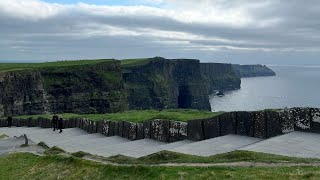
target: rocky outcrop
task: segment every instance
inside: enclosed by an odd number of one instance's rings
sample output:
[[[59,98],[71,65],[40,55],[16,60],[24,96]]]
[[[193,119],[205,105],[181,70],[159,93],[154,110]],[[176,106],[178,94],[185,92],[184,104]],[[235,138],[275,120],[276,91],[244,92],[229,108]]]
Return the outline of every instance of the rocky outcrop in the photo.
[[[54,67],[47,67],[30,70],[25,70],[9,72],[0,72],[0,116],[33,114],[42,114],[47,112],[68,113],[101,113],[122,111],[127,109],[127,97],[122,78],[120,61],[107,61],[101,63],[85,65]]]
[[[200,67],[202,78],[206,81],[208,88],[209,93],[213,93],[215,91],[220,91],[240,89],[241,81],[240,76],[238,76],[233,67],[231,64],[213,63],[200,63]]]
[[[129,109],[161,109],[184,108],[199,109],[210,110],[210,106],[206,84],[203,80],[200,73],[200,65],[199,60],[185,59],[166,59],[158,57],[149,59],[147,63],[137,66],[124,67],[123,71],[123,75],[128,95]]]
[[[264,65],[232,65],[234,69],[238,76],[243,77],[250,77],[267,76],[275,76],[276,74],[275,72],[266,66]]]

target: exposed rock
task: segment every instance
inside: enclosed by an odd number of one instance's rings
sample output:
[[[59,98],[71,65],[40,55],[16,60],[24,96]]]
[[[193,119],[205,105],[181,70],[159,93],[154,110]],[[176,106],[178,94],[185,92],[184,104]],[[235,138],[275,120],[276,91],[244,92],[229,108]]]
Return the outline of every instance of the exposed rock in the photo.
[[[311,115],[311,120],[312,128],[312,132],[320,133],[320,109],[318,108],[312,108],[310,109]]]
[[[109,135],[110,136],[114,136],[115,128],[115,124],[117,124],[113,121],[110,121]]]

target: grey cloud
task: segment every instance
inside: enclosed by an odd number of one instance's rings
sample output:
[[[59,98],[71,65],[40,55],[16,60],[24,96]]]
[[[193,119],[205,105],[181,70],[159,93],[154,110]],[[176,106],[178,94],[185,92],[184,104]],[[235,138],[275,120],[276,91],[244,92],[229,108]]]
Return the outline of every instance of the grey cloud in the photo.
[[[283,61],[279,63],[290,64],[292,59],[297,59],[304,56],[314,62],[319,54],[320,44],[320,24],[317,18],[320,14],[320,2],[315,0],[305,2],[297,0],[291,1],[270,0],[262,7],[250,7],[248,13],[257,23],[274,19],[280,20],[274,24],[263,26],[256,26],[252,24],[245,26],[235,26],[226,24],[198,22],[191,23],[180,21],[172,17],[146,14],[120,15],[119,14],[101,15],[90,13],[79,8],[74,8],[69,12],[65,12],[49,17],[36,20],[30,20],[22,18],[17,18],[0,11],[0,48],[0,60],[12,59],[19,60],[42,60],[97,58],[121,58],[155,56],[201,58],[206,61],[222,59],[237,62],[250,58],[254,61],[265,63]],[[183,38],[167,37],[152,35],[145,33],[146,29],[154,31],[180,32],[202,37],[202,39],[195,39],[187,36]],[[113,35],[108,35],[108,30],[103,29],[104,25],[138,33],[138,35],[123,34]],[[222,4],[224,8],[232,8],[243,5],[248,5],[250,1],[229,1],[215,1]],[[227,41],[214,40],[217,38],[223,39]],[[183,43],[165,43],[170,41]],[[103,33],[89,34],[96,31]],[[268,52],[263,52],[263,49],[268,49]],[[212,50],[207,47],[216,48]]]

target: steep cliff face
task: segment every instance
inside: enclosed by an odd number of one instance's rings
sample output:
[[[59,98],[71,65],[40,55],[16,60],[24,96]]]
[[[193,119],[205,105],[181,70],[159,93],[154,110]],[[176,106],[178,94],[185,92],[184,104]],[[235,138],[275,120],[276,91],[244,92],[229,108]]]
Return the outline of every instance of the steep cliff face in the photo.
[[[43,79],[44,88],[47,94],[46,99],[48,101],[50,111],[57,112],[93,113],[105,113],[122,111],[127,109],[126,93],[124,89],[122,78],[120,61],[109,61],[109,62],[83,66],[61,67],[54,67],[44,68],[40,71]]]
[[[14,115],[33,114],[40,114],[48,112],[55,112],[60,113],[64,112],[83,113],[101,113],[122,111],[127,109],[127,98],[122,78],[120,61],[107,61],[99,63],[83,65],[61,66],[53,66],[15,71],[3,72],[0,73],[0,116],[12,114]]]
[[[38,72],[26,71],[28,72],[8,72],[0,73],[0,116],[6,116],[12,114],[41,114],[47,111],[48,104],[45,99],[45,93],[42,82],[41,74]]]
[[[172,59],[170,60],[162,58],[152,58],[144,61],[146,62],[135,66],[124,66],[123,73],[123,77],[126,84],[126,88],[128,92],[128,101],[130,109],[144,109],[155,108],[159,109],[182,108],[204,109],[209,111],[210,107],[206,83],[202,80],[200,72],[200,64],[198,60],[194,60]]]
[[[234,68],[237,74],[242,77],[250,77],[267,76],[275,76],[276,74],[275,72],[266,66],[264,65],[233,65]]]
[[[241,81],[240,77],[235,71],[231,64],[213,63],[201,63],[200,66],[201,74],[204,80],[207,82],[209,94],[216,90],[231,90],[240,89]]]

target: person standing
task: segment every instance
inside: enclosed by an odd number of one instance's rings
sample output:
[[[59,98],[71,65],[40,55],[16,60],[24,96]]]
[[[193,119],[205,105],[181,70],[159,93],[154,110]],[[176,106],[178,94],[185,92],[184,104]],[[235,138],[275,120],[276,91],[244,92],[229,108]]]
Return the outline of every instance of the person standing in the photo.
[[[63,119],[61,116],[58,121],[58,129],[60,129],[60,132],[58,133],[62,133],[63,129],[62,131],[63,127]]]
[[[8,127],[10,127],[11,129],[12,123],[12,119],[13,119],[11,115],[9,115],[7,119],[7,123]]]
[[[57,114],[54,114],[52,120],[52,125],[54,130],[53,130],[54,132],[57,128],[58,131],[58,122],[59,118]]]

